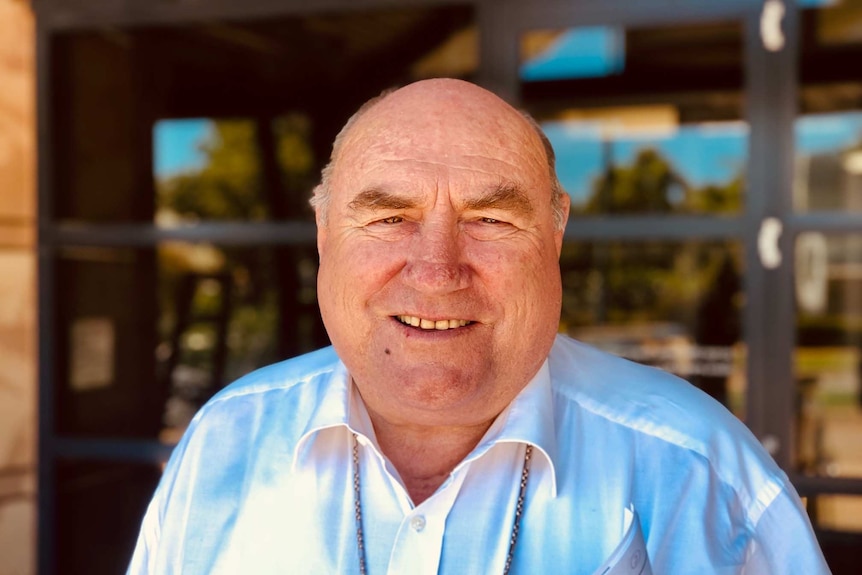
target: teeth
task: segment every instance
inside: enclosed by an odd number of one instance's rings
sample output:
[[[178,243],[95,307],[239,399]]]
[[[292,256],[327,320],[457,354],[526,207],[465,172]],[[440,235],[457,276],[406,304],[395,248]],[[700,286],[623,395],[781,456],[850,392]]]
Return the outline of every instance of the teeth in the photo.
[[[453,329],[466,326],[471,322],[467,320],[452,319],[446,320],[430,320],[414,316],[402,315],[397,315],[397,319],[403,323],[414,327],[418,327],[424,330],[442,330]]]

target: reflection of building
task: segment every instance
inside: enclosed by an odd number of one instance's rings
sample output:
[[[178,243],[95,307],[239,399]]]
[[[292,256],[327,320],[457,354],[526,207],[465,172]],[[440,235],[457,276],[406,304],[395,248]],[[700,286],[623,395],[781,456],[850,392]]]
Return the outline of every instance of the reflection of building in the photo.
[[[706,152],[695,143],[732,125],[732,137],[712,139],[728,158],[742,157],[715,186],[700,186],[700,196],[673,202],[673,218],[647,202],[624,214],[593,213],[570,223],[565,249],[566,327],[619,346],[640,361],[663,363],[684,375],[715,374],[728,366],[727,349],[732,349],[731,401],[814,503],[831,491],[846,498],[810,506],[839,573],[841,548],[857,544],[859,524],[830,522],[827,507],[838,508],[862,488],[858,474],[834,479],[796,473],[794,438],[797,400],[793,380],[814,370],[823,384],[814,398],[848,381],[848,350],[826,351],[806,340],[798,375],[792,363],[795,341],[815,332],[799,327],[793,306],[792,239],[801,232],[830,233],[831,309],[841,324],[862,313],[855,286],[860,262],[859,175],[852,151],[800,161],[795,183],[808,186],[792,203],[795,113],[843,113],[860,108],[859,58],[858,11],[822,18],[787,2],[786,50],[770,53],[759,39],[761,1],[693,2],[606,0],[602,3],[412,0],[397,7],[383,0],[188,2],[46,0],[35,3],[40,33],[24,0],[0,0],[0,284],[0,424],[0,575],[8,562],[26,574],[37,555],[42,574],[121,572],[138,518],[188,409],[241,371],[325,343],[315,306],[315,235],[305,200],[337,130],[357,104],[384,88],[420,77],[450,75],[474,79],[518,101],[545,122],[577,118],[636,126],[633,110],[657,110],[688,138],[673,150],[675,162],[695,166]],[[177,183],[171,211],[161,211],[153,175],[153,126],[184,117],[234,121],[213,170]],[[566,28],[593,29],[593,36],[613,39],[613,66],[593,66],[592,72],[521,81],[521,62],[559,53]],[[614,166],[597,158],[603,186],[621,196],[643,192],[661,162],[643,162],[635,174],[627,159]],[[744,281],[707,321],[696,320],[719,264],[729,253]],[[858,408],[820,404],[827,414],[825,436],[858,445]],[[759,259],[759,225],[769,216],[785,224],[778,243],[784,262],[773,270]],[[38,554],[35,526],[33,417],[37,370],[39,374],[40,472]],[[35,106],[39,109],[39,251],[35,251]],[[725,324],[742,324],[742,333],[716,343],[709,339],[716,317],[730,315]],[[561,155],[565,169],[577,168],[582,150]],[[669,178],[646,190],[672,191]],[[33,334],[38,317],[41,329],[38,357]],[[39,300],[31,288],[39,265]],[[654,327],[685,326],[667,335]],[[639,334],[632,324],[652,326],[649,333]]]
[[[820,154],[798,157],[796,163],[796,176],[794,194],[797,205],[800,209],[813,211],[836,210],[859,210],[862,204],[862,152]],[[860,143],[862,143],[862,133],[860,133]]]

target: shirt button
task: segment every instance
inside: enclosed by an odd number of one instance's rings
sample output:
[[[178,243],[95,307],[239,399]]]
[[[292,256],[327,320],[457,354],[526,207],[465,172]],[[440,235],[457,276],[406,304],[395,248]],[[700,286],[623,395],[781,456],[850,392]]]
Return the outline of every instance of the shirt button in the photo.
[[[410,524],[414,531],[419,532],[423,531],[426,525],[426,521],[423,515],[417,515],[411,519]]]

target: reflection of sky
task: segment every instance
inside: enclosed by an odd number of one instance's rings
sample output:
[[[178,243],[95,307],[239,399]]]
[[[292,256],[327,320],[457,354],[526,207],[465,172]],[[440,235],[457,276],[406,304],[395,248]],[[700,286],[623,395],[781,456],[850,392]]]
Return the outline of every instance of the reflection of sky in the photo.
[[[568,78],[602,77],[622,72],[625,58],[624,36],[621,29],[605,27],[585,27],[569,30],[562,34],[542,53],[524,63],[520,70],[521,80],[528,81],[550,80]]]
[[[181,120],[165,120],[157,122],[154,128],[153,135],[154,170],[157,177],[164,177],[179,172],[201,168],[205,159],[199,150],[199,144],[209,133],[211,121],[206,119],[183,119]]]
[[[807,155],[828,153],[859,145],[862,141],[862,112],[856,111],[849,112],[811,115],[799,118],[795,125],[795,137],[798,154],[803,154]]]
[[[802,7],[810,7],[829,6],[838,4],[840,0],[796,0],[797,4]]]
[[[708,184],[724,184],[743,169],[747,155],[747,128],[739,123],[682,126],[671,134],[664,134],[651,138],[633,136],[616,138],[606,147],[615,165],[630,165],[640,150],[651,147],[658,150],[690,185],[698,187]],[[603,149],[597,123],[578,123],[550,122],[542,125],[557,152],[559,179],[576,201],[584,201],[593,181],[604,170]],[[167,120],[157,123],[154,132],[154,166],[157,177],[165,177],[177,172],[200,168],[204,159],[197,147],[209,132],[212,120],[200,119],[183,120]],[[796,153],[809,155],[840,151],[862,142],[862,111],[801,117],[796,123]]]
[[[624,135],[602,143],[598,124],[550,122],[542,124],[558,155],[558,172],[561,182],[576,202],[583,202],[590,192],[594,181],[605,169],[605,156],[616,166],[631,165],[640,150],[651,148],[657,150],[689,185],[696,187],[712,184],[725,184],[743,170],[747,159],[748,131],[745,125],[737,122],[681,126],[672,133],[647,137],[643,135]],[[795,124],[795,139],[796,153],[802,155],[833,153],[862,144],[862,111],[847,112],[800,117]]]
[[[614,166],[631,165],[639,152],[649,148],[657,150],[690,185],[700,187],[709,184],[721,184],[727,182],[743,169],[747,151],[747,128],[741,123],[710,124],[683,126],[673,132],[650,137],[644,133],[618,137],[603,143],[599,136],[597,124],[576,126],[562,122],[550,122],[542,125],[557,152],[557,169],[561,182],[576,202],[583,202],[590,192],[593,182],[606,168],[606,157]]]

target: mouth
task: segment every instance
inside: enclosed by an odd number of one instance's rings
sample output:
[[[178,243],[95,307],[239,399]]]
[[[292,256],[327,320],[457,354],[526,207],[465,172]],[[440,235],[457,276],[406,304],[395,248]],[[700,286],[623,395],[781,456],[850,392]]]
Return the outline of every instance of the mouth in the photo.
[[[442,331],[447,330],[456,329],[467,326],[473,323],[472,321],[460,319],[449,319],[433,320],[407,315],[398,315],[393,317],[402,324],[429,331],[434,330]]]

